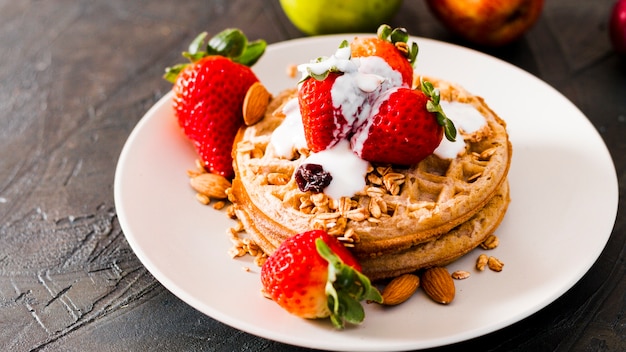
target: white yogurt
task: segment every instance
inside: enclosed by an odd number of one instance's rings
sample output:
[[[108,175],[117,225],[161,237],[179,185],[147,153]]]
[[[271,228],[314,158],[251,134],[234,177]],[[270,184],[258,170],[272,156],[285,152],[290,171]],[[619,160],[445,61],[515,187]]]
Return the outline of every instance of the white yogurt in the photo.
[[[286,102],[283,108],[283,112],[286,116],[282,123],[275,129],[270,139],[270,143],[278,156],[286,158],[293,158],[293,149],[299,149],[307,147],[298,100],[296,97]]]
[[[385,80],[381,84],[379,91],[384,91],[393,87],[408,86],[403,83],[402,76],[400,72],[392,68],[383,58],[376,56],[371,56],[367,57],[355,58],[354,61],[358,61],[358,72],[362,74],[367,74],[379,76]]]
[[[351,149],[348,141],[344,139],[332,147],[317,153],[312,153],[302,162],[321,165],[323,169],[331,174],[332,178],[331,183],[324,189],[324,193],[333,198],[338,199],[344,196],[350,197],[365,188],[365,177],[367,172],[368,162],[358,157]],[[283,110],[286,116],[283,122],[276,128],[271,137],[270,142],[277,155],[287,158],[292,158],[294,148],[306,147],[306,141],[297,99],[293,99],[286,103]]]
[[[302,163],[318,164],[322,166],[325,171],[331,173],[332,179],[330,183],[323,191],[326,195],[335,199],[339,199],[345,196],[350,197],[364,188],[366,184],[365,179],[369,163],[355,155],[351,149],[348,141],[344,139],[332,147],[316,153],[312,153]]]
[[[444,137],[439,146],[435,149],[434,154],[443,159],[455,159],[465,148],[465,142],[460,132],[468,134],[474,133],[482,128],[486,125],[486,119],[473,105],[459,102],[450,102],[441,100],[440,104],[447,117],[453,122],[457,130],[457,137],[453,143]]]
[[[356,72],[358,68],[356,62],[350,60],[351,52],[349,46],[342,48],[338,48],[334,54],[329,57],[326,57],[318,59],[309,63],[298,65],[297,69],[301,73],[303,78],[310,75],[310,74],[321,75],[329,71],[333,68],[345,73]]]

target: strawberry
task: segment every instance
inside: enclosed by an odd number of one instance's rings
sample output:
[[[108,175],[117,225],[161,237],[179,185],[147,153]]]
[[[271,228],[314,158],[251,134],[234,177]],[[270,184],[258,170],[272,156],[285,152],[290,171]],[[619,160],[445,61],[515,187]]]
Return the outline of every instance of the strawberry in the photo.
[[[387,25],[381,25],[378,30],[377,37],[356,38],[350,45],[351,49],[351,54],[353,58],[374,56],[378,56],[385,60],[390,67],[401,74],[403,85],[411,87],[413,82],[413,65],[415,62],[418,50],[418,46],[414,42],[410,47],[407,43],[409,36],[405,29],[401,28],[397,28],[393,30]]]
[[[351,145],[355,153],[363,159],[372,162],[390,163],[401,165],[409,165],[416,164],[434,151],[441,141],[444,134],[448,139],[453,140],[456,136],[456,130],[453,124],[445,115],[439,104],[439,92],[428,82],[421,82],[421,90],[414,90],[405,87],[395,88],[380,96],[373,109],[374,114],[369,122],[361,126],[351,138]]]
[[[310,150],[314,152],[318,152],[333,146],[347,135],[351,128],[340,108],[334,107],[331,93],[331,89],[335,81],[341,74],[336,72],[329,72],[327,76],[322,80],[311,77],[303,81],[298,93],[298,98],[307,144]]]
[[[312,230],[295,235],[285,240],[263,265],[261,271],[261,280],[265,294],[290,313],[303,318],[313,319],[329,317],[336,328],[343,328],[345,322],[357,324],[364,320],[364,310],[359,301],[364,300],[383,302],[380,293],[360,271],[360,265],[347,249],[335,238],[320,230]]]
[[[173,108],[179,124],[186,136],[190,139],[208,171],[229,178],[233,176],[231,149],[237,131],[243,125],[242,106],[245,95],[249,87],[259,80],[249,67],[253,65],[264,52],[266,44],[263,40],[249,42],[243,33],[237,29],[226,29],[207,41],[206,50],[202,50],[207,33],[200,34],[191,44],[189,52],[182,53],[191,63],[180,64],[167,69],[164,78],[173,83]]]

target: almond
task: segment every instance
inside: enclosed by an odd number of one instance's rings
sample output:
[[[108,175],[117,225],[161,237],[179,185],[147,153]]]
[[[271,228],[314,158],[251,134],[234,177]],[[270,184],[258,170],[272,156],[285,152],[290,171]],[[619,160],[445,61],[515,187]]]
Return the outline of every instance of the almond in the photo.
[[[392,279],[382,292],[383,302],[384,305],[396,305],[402,303],[411,297],[417,289],[419,287],[420,281],[418,276],[411,274],[405,274]]]
[[[267,90],[260,82],[256,82],[250,86],[245,96],[243,104],[243,114],[244,122],[247,126],[251,126],[261,120],[264,115],[272,95]]]
[[[435,301],[442,304],[447,304],[451,303],[455,296],[455,286],[452,277],[446,269],[442,267],[434,267],[426,270],[422,275],[421,281],[422,287],[429,297]]]
[[[208,173],[204,173],[197,176],[190,178],[190,184],[193,189],[199,193],[207,196],[212,198],[223,199],[227,198],[226,190],[231,187],[231,183],[227,179],[222,176],[216,174]]]

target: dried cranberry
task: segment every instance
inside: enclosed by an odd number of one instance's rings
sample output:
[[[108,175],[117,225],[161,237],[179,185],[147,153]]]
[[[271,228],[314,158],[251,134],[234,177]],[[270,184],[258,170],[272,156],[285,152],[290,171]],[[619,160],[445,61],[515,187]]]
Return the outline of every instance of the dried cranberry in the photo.
[[[331,173],[325,171],[321,165],[308,163],[300,165],[296,171],[295,179],[299,189],[303,192],[311,191],[314,193],[321,193],[325,187],[329,185],[332,179]]]

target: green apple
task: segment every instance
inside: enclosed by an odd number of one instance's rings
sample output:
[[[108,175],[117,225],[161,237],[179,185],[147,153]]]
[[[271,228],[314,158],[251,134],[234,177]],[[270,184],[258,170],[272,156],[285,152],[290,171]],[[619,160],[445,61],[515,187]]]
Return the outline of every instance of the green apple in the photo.
[[[299,30],[308,35],[315,35],[335,33],[358,32],[375,32],[379,25],[388,22],[400,7],[402,0],[283,0],[279,0],[282,8],[289,19]]]

